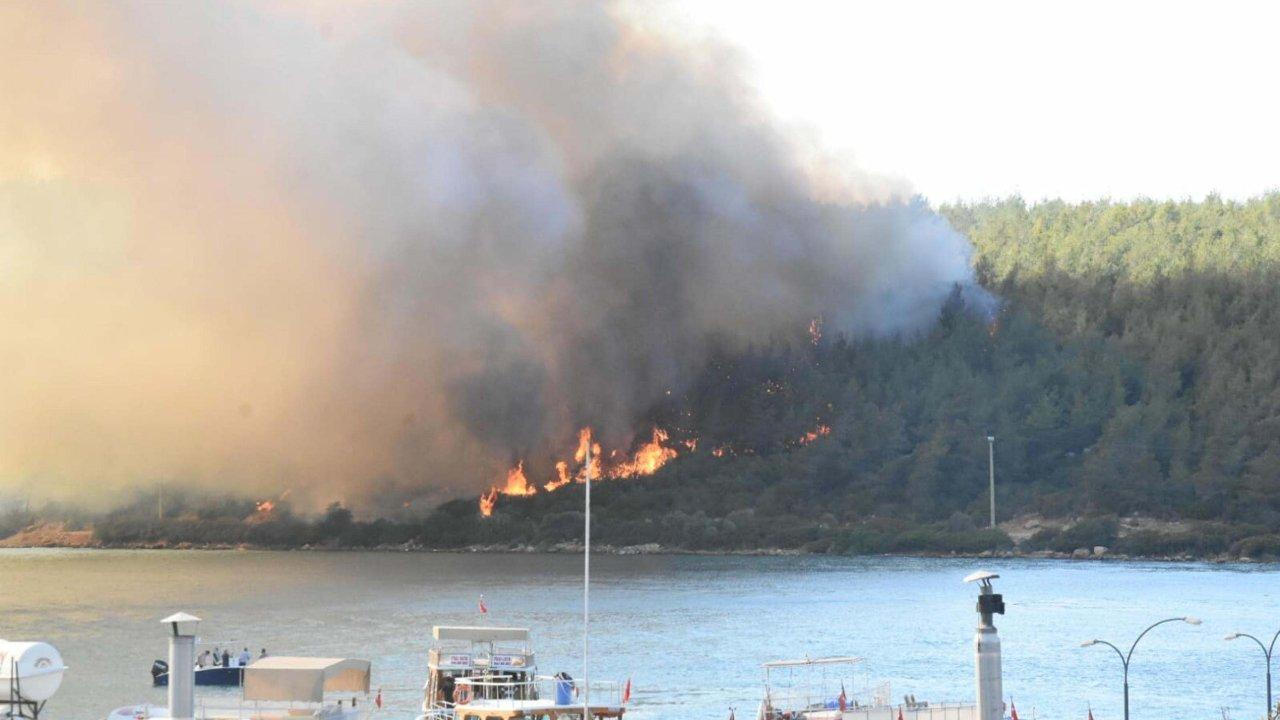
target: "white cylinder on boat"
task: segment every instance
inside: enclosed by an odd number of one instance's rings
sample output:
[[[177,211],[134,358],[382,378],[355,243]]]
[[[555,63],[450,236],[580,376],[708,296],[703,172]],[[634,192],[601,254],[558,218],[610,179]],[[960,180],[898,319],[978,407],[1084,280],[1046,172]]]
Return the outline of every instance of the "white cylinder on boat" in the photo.
[[[1001,649],[999,636],[995,627],[980,627],[975,635],[975,652],[978,720],[1001,720],[1004,716],[1001,663]]]
[[[188,719],[194,717],[194,687],[195,637],[190,635],[174,635],[169,638],[168,675],[168,691],[169,717],[175,719]]]
[[[13,699],[22,699],[37,702],[42,702],[52,697],[59,688],[66,668],[58,651],[47,643],[37,642],[0,641],[0,683],[4,684],[0,691]]]

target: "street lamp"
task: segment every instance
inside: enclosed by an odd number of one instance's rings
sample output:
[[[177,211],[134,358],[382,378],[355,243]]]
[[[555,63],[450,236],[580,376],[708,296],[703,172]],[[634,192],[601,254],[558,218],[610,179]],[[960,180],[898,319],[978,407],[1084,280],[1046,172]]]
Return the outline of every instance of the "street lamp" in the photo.
[[[1129,691],[1128,674],[1131,656],[1139,641],[1149,632],[1157,626],[1167,623],[1180,621],[1193,625],[1201,625],[1201,620],[1194,617],[1186,616],[1165,619],[1148,626],[1135,640],[1126,654],[1113,644],[1104,640],[1094,639],[1082,643],[1080,647],[1088,647],[1096,645],[1104,645],[1114,650],[1120,658],[1123,666],[1124,676],[1124,720],[1129,720]]]
[[[1243,637],[1255,641],[1263,651],[1266,659],[1267,706],[1267,718],[1274,712],[1274,707],[1272,699],[1272,689],[1271,666],[1272,652],[1276,643],[1277,638],[1280,638],[1280,631],[1277,632],[1269,645],[1264,645],[1263,642],[1253,635],[1235,632],[1228,635],[1223,639],[1228,641]]]
[[[990,527],[994,529],[996,525],[995,483],[994,472],[994,436],[987,436],[987,440],[989,445],[989,492],[990,514]]]

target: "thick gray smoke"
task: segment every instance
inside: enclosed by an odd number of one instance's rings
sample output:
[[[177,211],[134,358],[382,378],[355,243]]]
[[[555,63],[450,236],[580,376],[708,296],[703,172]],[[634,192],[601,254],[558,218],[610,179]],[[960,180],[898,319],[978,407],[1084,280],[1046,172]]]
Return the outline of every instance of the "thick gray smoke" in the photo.
[[[714,346],[803,334],[811,318],[822,317],[826,328],[857,334],[908,332],[932,321],[954,283],[970,283],[967,242],[905,190],[821,160],[770,120],[727,47],[682,41],[654,30],[637,7],[586,2],[444,2],[331,8],[182,3],[60,5],[34,1],[0,5],[0,229],[6,239],[0,276],[0,356],[10,368],[0,380],[0,483],[56,495],[110,492],[158,479],[352,501],[427,496],[436,488],[479,487],[495,479],[515,456],[562,448],[584,422],[624,443],[653,402],[691,377]]]

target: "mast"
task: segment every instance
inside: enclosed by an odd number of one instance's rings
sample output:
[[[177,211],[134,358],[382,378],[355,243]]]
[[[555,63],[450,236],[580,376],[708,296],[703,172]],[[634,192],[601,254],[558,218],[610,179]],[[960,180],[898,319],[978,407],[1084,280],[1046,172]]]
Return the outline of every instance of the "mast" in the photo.
[[[592,469],[591,443],[588,439],[585,456],[586,467],[585,498],[584,543],[583,612],[583,720],[590,720],[589,711],[589,592],[590,584],[590,550],[591,528],[590,522]]]

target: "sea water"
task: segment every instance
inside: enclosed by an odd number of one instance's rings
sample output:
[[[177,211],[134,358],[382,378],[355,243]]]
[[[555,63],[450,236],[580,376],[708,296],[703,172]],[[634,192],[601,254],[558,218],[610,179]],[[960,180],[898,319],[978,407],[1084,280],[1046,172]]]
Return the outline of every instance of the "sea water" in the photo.
[[[865,658],[863,676],[872,683],[888,682],[895,702],[908,693],[922,700],[972,700],[976,588],[961,582],[975,568],[997,571],[1008,614],[997,618],[1004,651],[1004,688],[1022,718],[1085,718],[1090,706],[1096,719],[1121,718],[1122,666],[1112,649],[1079,647],[1096,637],[1126,648],[1150,622],[1189,614],[1204,619],[1200,627],[1175,622],[1154,629],[1134,651],[1130,674],[1133,719],[1262,717],[1266,695],[1264,655],[1253,641],[1222,639],[1235,630],[1269,639],[1280,627],[1280,569],[1269,566],[1090,561],[877,558],[654,556],[594,556],[592,564],[591,678],[633,682],[630,718],[649,719],[753,717],[762,693],[762,662],[787,658],[852,655]],[[158,620],[179,609],[202,617],[201,645],[279,654],[362,657],[373,661],[373,685],[383,689],[385,720],[407,720],[417,714],[433,624],[485,624],[529,627],[533,635],[540,673],[581,675],[581,557],[571,555],[314,552],[0,550],[0,639],[50,641],[70,667],[60,691],[45,708],[49,720],[89,720],[127,703],[164,702],[164,690],[151,688],[150,663],[166,656],[166,630]],[[199,688],[200,695],[234,697],[234,691]],[[477,613],[481,593],[490,612]]]

